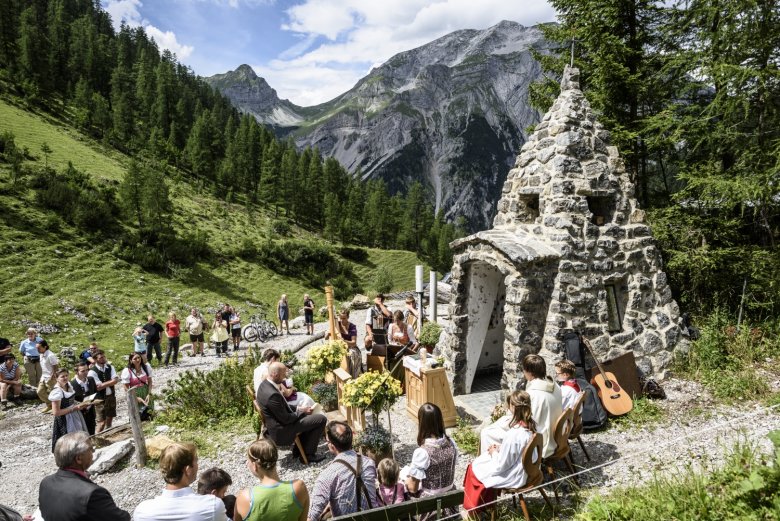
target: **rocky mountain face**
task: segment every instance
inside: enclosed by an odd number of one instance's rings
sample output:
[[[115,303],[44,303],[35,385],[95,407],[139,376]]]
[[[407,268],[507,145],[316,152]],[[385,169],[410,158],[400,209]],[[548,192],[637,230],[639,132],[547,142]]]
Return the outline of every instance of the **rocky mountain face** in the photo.
[[[230,99],[236,108],[245,113],[253,115],[260,122],[275,127],[292,127],[301,124],[304,119],[298,112],[302,109],[287,100],[280,100],[275,90],[262,78],[257,76],[253,69],[249,65],[243,64],[233,71],[204,78],[207,83],[221,92]]]
[[[539,121],[540,114],[528,104],[528,86],[541,75],[541,68],[531,55],[531,49],[545,50],[547,46],[540,29],[505,21],[485,30],[463,30],[454,32],[416,49],[400,53],[373,70],[348,92],[324,104],[302,108],[280,100],[260,77],[231,84],[224,79],[237,71],[209,79],[242,110],[252,113],[260,120],[280,127],[280,134],[291,132],[298,147],[317,147],[323,155],[335,157],[351,172],[359,173],[365,179],[382,178],[393,191],[404,191],[415,180],[428,187],[431,199],[452,221],[463,215],[472,231],[489,228],[507,174],[527,136],[525,129]],[[254,99],[253,92],[266,95],[264,99]]]

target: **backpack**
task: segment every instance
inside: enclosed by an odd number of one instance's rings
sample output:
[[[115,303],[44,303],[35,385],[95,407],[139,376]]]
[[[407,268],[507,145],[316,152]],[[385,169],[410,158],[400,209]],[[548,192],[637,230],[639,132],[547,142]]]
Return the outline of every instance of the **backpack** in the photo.
[[[583,403],[582,414],[581,413],[583,430],[588,431],[597,430],[601,428],[606,424],[608,416],[600,401],[597,389],[584,379],[578,377],[576,380],[581,390],[585,392],[585,399]]]

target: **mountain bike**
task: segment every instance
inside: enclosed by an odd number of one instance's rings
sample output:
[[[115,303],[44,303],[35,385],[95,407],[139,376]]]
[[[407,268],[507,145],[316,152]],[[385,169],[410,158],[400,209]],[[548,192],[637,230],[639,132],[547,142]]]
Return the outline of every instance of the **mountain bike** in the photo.
[[[276,325],[272,322],[263,317],[259,317],[256,315],[251,316],[249,324],[243,329],[242,334],[244,340],[251,343],[259,341],[264,343],[269,337],[273,337],[277,336],[278,332]]]

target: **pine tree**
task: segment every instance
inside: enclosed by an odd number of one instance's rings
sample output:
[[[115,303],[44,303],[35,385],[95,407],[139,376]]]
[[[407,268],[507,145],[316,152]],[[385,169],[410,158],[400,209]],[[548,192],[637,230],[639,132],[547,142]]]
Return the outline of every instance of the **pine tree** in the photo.
[[[20,0],[5,0],[0,3],[0,67],[12,72],[16,69],[18,53],[17,41],[18,39],[18,26],[20,10]]]

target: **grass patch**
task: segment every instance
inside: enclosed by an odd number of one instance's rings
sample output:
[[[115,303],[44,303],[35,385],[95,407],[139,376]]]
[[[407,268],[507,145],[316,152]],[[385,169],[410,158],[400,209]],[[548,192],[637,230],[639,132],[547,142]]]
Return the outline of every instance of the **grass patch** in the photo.
[[[774,452],[770,455],[761,454],[754,448],[744,444],[735,446],[723,467],[708,473],[689,471],[677,476],[658,478],[648,485],[619,489],[605,496],[594,497],[575,518],[584,521],[654,521],[670,519],[713,520],[737,519],[746,521],[776,519],[780,514],[780,431],[775,431],[769,435],[774,444]]]
[[[0,99],[0,132],[8,130],[14,133],[18,145],[27,147],[32,155],[43,159],[44,155],[41,150],[43,143],[47,143],[52,151],[48,159],[48,164],[58,170],[65,168],[70,160],[78,170],[109,179],[120,180],[124,174],[125,169],[121,162],[122,155],[113,150],[102,146],[48,116],[37,115],[12,105]]]
[[[728,403],[736,401],[768,399],[772,394],[770,386],[757,370],[767,361],[780,356],[780,340],[777,333],[778,325],[769,321],[755,326],[745,323],[738,329],[734,320],[722,311],[717,310],[706,319],[701,329],[701,337],[692,344],[690,351],[676,361],[676,369],[686,378],[702,382],[716,399]],[[777,370],[773,366],[770,370]]]
[[[610,428],[616,428],[621,431],[631,428],[642,428],[660,422],[664,417],[664,411],[657,403],[645,397],[641,397],[634,400],[632,409],[628,414],[610,419]]]
[[[480,442],[480,438],[472,425],[468,421],[461,417],[458,417],[456,428],[453,434],[453,438],[457,445],[460,452],[477,456],[479,450]]]

